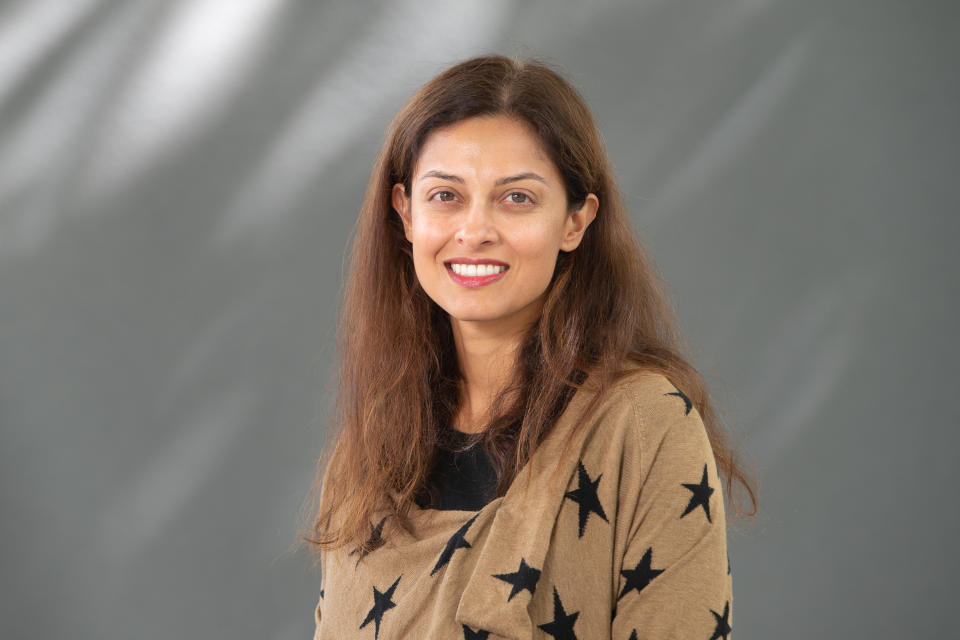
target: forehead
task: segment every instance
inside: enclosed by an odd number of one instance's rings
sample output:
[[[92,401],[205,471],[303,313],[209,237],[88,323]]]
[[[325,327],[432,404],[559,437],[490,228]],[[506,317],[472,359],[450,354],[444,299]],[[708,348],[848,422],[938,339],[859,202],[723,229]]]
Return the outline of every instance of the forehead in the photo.
[[[504,175],[533,171],[550,180],[559,181],[559,173],[532,127],[528,123],[504,116],[482,116],[467,119],[431,132],[425,141],[413,171],[414,180],[427,171],[437,170],[458,175],[465,173],[462,177],[479,179],[500,177]]]

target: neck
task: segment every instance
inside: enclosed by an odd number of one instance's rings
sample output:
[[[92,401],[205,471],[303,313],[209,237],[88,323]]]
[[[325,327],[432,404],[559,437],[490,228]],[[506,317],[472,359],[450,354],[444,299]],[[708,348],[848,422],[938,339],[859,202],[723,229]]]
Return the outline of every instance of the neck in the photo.
[[[489,417],[488,413],[494,397],[507,385],[513,374],[517,352],[527,327],[498,327],[489,323],[464,322],[451,318],[451,322],[463,384],[461,388],[460,409],[455,426],[458,430],[473,433],[482,430]]]

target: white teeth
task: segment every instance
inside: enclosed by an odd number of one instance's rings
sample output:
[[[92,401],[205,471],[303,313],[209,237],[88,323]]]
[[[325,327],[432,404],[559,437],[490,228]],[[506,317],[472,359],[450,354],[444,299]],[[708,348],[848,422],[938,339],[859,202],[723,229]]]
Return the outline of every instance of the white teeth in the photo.
[[[457,274],[463,276],[487,276],[496,274],[504,271],[506,267],[501,265],[482,264],[480,265],[473,264],[465,265],[467,264],[451,263],[451,269]]]

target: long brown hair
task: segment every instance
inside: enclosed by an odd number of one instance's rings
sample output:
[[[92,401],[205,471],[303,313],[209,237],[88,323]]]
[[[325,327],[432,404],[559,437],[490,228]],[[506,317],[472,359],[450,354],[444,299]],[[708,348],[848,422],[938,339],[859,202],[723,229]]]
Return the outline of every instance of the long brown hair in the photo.
[[[459,407],[460,374],[449,317],[421,289],[413,267],[412,250],[390,198],[392,185],[402,183],[411,194],[411,175],[425,139],[435,130],[475,116],[505,115],[531,124],[562,177],[570,210],[580,207],[590,192],[599,197],[599,210],[577,249],[559,255],[540,318],[524,336],[511,380],[494,401],[488,426],[478,437],[498,472],[497,494],[502,496],[561,413],[572,392],[587,379],[597,392],[591,408],[619,378],[639,369],[661,372],[691,400],[704,422],[728,496],[736,480],[747,490],[755,515],[757,502],[752,482],[738,464],[710,401],[704,379],[682,355],[685,347],[659,277],[634,234],[593,118],[580,94],[556,72],[537,60],[517,61],[501,56],[482,56],[456,64],[423,85],[394,118],[372,171],[356,226],[338,332],[339,388],[333,421],[340,432],[327,439],[318,466],[313,499],[320,501],[302,538],[315,550],[349,545],[367,550],[373,516],[393,515],[398,526],[407,528],[407,517],[418,492],[424,488],[439,442]]]

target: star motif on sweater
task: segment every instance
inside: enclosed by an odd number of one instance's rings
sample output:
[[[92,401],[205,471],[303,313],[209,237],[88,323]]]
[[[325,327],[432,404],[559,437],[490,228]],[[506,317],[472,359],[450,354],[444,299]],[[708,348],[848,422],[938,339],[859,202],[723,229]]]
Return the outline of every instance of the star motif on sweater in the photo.
[[[664,572],[664,569],[651,569],[652,557],[652,546],[644,554],[641,560],[634,569],[627,569],[621,570],[621,573],[627,580],[618,598],[618,600],[630,591],[635,589],[638,593],[656,577]]]
[[[692,407],[692,403],[688,397],[674,385],[676,392],[669,392],[663,395],[677,396],[683,399],[685,406],[685,415],[688,415]]]
[[[712,523],[710,514],[709,499],[714,490],[708,483],[707,468],[706,462],[704,465],[702,478],[699,484],[685,483],[681,484],[693,493],[686,508],[681,517],[683,517],[699,506],[702,506],[708,521]]]
[[[716,626],[709,640],[715,640],[722,637],[723,640],[727,640],[727,636],[731,633],[732,629],[728,621],[729,613],[729,601],[726,601],[723,614],[719,614],[711,609],[710,611],[716,621]]]
[[[532,568],[526,562],[522,557],[517,572],[502,574],[493,574],[493,577],[513,585],[506,601],[510,601],[516,594],[525,589],[529,591],[531,595],[535,592],[536,585],[541,573],[540,569]]]
[[[481,629],[474,631],[467,626],[468,625],[463,624],[462,627],[463,628],[464,640],[487,640],[489,636],[490,632],[486,630]]]
[[[470,543],[465,540],[465,534],[469,528],[479,515],[479,513],[471,518],[453,534],[446,544],[430,574],[432,576],[448,563],[456,550],[458,549],[471,547]]]
[[[384,523],[387,518],[385,515],[376,526],[369,524],[371,532],[366,544],[374,550],[383,541],[382,534]],[[355,564],[355,570],[357,567],[360,560],[371,552],[366,550],[361,551],[359,548],[355,548],[347,555],[353,555],[359,552],[359,556]]]
[[[554,619],[550,622],[538,625],[543,631],[558,640],[577,640],[573,627],[579,615],[579,611],[575,611],[569,614],[565,611],[555,586],[553,587],[554,606]]]
[[[385,612],[397,605],[392,600],[393,594],[402,576],[402,573],[387,590],[386,592],[380,592],[375,586],[373,587],[374,597],[374,604],[359,628],[361,629],[372,621],[375,623],[375,640],[377,640],[382,619]]]
[[[564,497],[572,500],[579,505],[578,520],[578,537],[582,538],[589,515],[595,513],[609,523],[598,497],[597,490],[602,473],[597,476],[595,480],[591,479],[581,461],[578,461],[578,488],[565,493]]]

